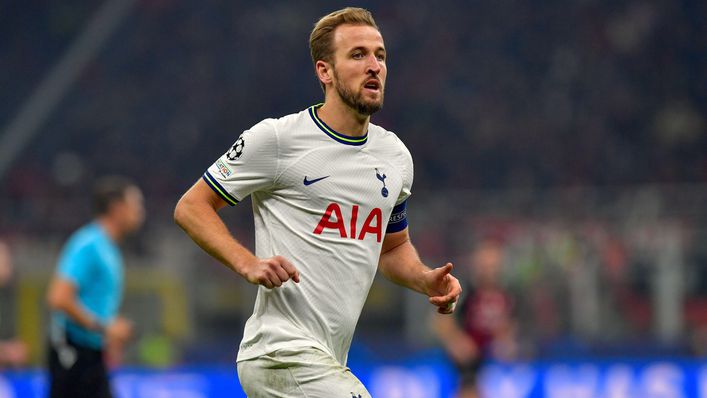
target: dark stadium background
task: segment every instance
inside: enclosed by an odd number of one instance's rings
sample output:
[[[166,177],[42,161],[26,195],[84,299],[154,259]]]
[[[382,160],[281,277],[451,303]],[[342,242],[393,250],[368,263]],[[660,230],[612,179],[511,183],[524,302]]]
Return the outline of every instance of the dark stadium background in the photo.
[[[415,181],[409,207],[412,238],[430,266],[452,259],[463,276],[471,246],[489,236],[505,245],[504,282],[520,299],[518,317],[522,359],[488,371],[491,388],[523,379],[516,372],[535,375],[526,395],[509,387],[491,397],[707,397],[707,182],[707,3],[695,0],[558,0],[540,1],[502,0],[494,1],[365,1],[354,4],[371,9],[384,35],[389,57],[385,108],[372,121],[399,134],[415,158]],[[334,2],[148,0],[0,2],[0,238],[11,250],[15,271],[13,279],[0,289],[0,339],[21,338],[31,353],[26,368],[0,372],[0,397],[35,396],[41,391],[47,311],[43,294],[62,241],[90,217],[89,188],[98,176],[117,173],[133,177],[145,192],[149,218],[143,231],[126,244],[128,272],[125,313],[137,321],[139,336],[127,356],[120,396],[141,396],[136,385],[148,379],[159,389],[159,377],[180,376],[183,368],[204,380],[184,382],[184,391],[197,391],[210,382],[236,389],[233,362],[243,323],[251,311],[255,289],[200,252],[170,220],[176,200],[245,129],[264,118],[296,112],[323,99],[308,54],[308,34],[317,18],[348,3]],[[454,381],[452,371],[429,327],[429,309],[425,299],[377,279],[361,318],[351,355],[353,369],[387,396],[449,396]],[[221,212],[237,237],[253,248],[249,202]]]

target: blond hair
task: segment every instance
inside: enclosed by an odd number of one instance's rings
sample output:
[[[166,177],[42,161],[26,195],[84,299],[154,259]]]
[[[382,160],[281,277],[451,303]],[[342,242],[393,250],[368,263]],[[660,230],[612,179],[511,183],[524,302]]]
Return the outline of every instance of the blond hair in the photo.
[[[363,25],[370,26],[378,30],[379,29],[373,18],[372,14],[367,9],[352,7],[347,7],[324,16],[316,23],[310,35],[310,51],[313,63],[316,65],[317,61],[322,60],[326,62],[332,62],[334,50],[332,43],[333,41],[333,33],[337,27],[344,24]],[[320,83],[324,89],[324,84]]]

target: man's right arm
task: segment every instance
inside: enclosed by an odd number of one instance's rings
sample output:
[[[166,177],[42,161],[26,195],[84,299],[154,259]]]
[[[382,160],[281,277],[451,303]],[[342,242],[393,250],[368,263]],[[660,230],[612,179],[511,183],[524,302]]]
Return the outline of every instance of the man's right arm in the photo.
[[[264,259],[259,259],[232,236],[217,211],[225,206],[226,202],[209,187],[203,180],[199,179],[182,197],[176,205],[174,216],[175,222],[204,250],[230,269],[245,278],[248,282],[271,288],[280,286],[290,278],[299,283],[299,274],[295,267],[287,260],[281,256],[276,256]]]
[[[433,314],[432,323],[432,328],[442,343],[445,349],[450,356],[457,364],[465,364],[477,358],[480,354],[475,343],[464,331],[457,323],[456,319],[452,316],[447,315]]]
[[[132,334],[132,323],[126,319],[120,316],[113,319],[107,324],[103,324],[94,316],[87,311],[79,302],[77,296],[77,288],[73,282],[59,275],[55,275],[50,283],[47,295],[47,301],[51,309],[62,312],[74,321],[86,329],[94,331],[104,335],[108,339],[112,341],[119,341],[123,342],[129,339]]]
[[[87,312],[79,303],[77,299],[77,289],[73,282],[56,274],[51,281],[49,287],[47,294],[47,303],[52,310],[61,311],[74,321],[86,329],[99,332],[103,332],[103,327],[96,318]]]

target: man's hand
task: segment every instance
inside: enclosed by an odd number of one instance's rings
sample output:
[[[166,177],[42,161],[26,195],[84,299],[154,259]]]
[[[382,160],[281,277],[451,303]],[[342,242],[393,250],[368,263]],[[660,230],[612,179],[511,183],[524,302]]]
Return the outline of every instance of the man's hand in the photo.
[[[105,337],[109,345],[110,344],[116,344],[120,346],[124,345],[133,335],[133,323],[129,320],[121,316],[117,316],[111,323],[105,327]]]
[[[244,267],[241,273],[245,279],[251,283],[264,286],[269,289],[280,286],[291,278],[294,282],[299,283],[299,272],[288,260],[281,256],[275,256],[264,259],[256,259],[257,261]]]
[[[454,268],[452,263],[448,263],[444,266],[425,272],[423,283],[426,289],[426,293],[429,297],[429,302],[438,307],[439,314],[450,314],[454,312],[455,306],[462,290],[458,279],[451,275],[450,271]]]
[[[105,327],[104,332],[106,343],[106,357],[107,365],[111,368],[115,368],[123,363],[124,348],[127,343],[133,336],[133,323],[129,320],[121,316],[118,316],[109,324]]]

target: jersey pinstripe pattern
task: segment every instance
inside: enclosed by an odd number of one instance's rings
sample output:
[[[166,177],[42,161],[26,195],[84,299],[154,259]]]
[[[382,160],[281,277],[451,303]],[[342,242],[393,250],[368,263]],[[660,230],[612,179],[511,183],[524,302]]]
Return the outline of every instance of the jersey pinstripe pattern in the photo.
[[[354,329],[376,272],[382,242],[393,208],[404,203],[410,194],[413,177],[413,165],[410,153],[396,135],[371,123],[364,137],[350,137],[330,129],[317,115],[317,105],[303,111],[277,119],[266,119],[244,132],[237,143],[204,173],[204,181],[229,204],[234,205],[248,195],[252,197],[256,239],[255,255],[262,258],[281,255],[290,260],[299,271],[301,280],[299,284],[289,281],[277,289],[259,288],[253,313],[247,322],[238,357],[239,362],[284,348],[315,347],[333,355],[341,364],[345,364]]]

